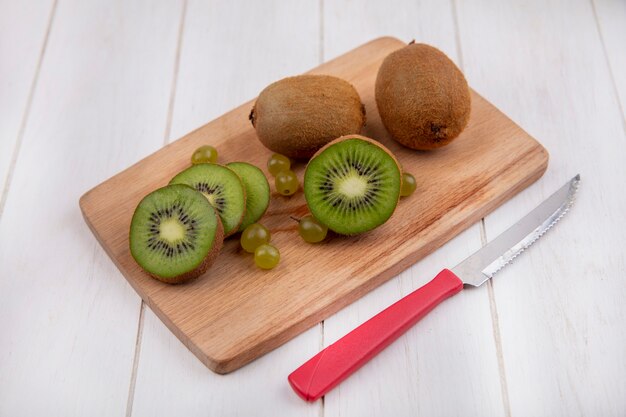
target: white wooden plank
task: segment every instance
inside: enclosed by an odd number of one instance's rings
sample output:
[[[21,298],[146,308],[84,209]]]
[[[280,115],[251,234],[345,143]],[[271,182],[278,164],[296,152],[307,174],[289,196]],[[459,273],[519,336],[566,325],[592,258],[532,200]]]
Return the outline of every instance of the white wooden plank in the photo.
[[[611,70],[611,75],[616,87],[622,112],[622,116],[626,119],[626,111],[625,107],[626,99],[626,55],[624,43],[624,39],[626,39],[626,2],[614,0],[593,0],[597,22],[599,26],[601,37],[607,56]]]
[[[18,138],[32,92],[34,87],[37,70],[42,54],[53,8],[54,0],[45,0],[25,2],[18,2],[7,0],[1,0],[0,5],[0,183],[0,196],[5,185]],[[0,215],[3,210],[0,205]],[[0,204],[4,198],[0,198]]]
[[[417,415],[505,415],[487,288],[465,291],[442,305],[354,375],[325,397],[325,415],[371,416],[382,415],[412,416]],[[460,62],[456,47],[453,9],[449,3],[435,2],[396,1],[363,3],[329,2],[324,4],[324,53],[332,58],[344,49],[355,46],[377,36],[389,35],[404,39],[433,44],[445,52],[455,61]],[[373,315],[430,280],[444,267],[450,268],[480,247],[479,229],[476,225],[380,288],[325,321],[324,328],[324,345],[330,344]],[[409,199],[400,204],[410,204]],[[416,194],[410,198],[421,198]]]
[[[192,0],[189,3],[181,53],[181,59],[170,139],[174,140],[258,95],[262,89],[270,83],[287,76],[297,75],[320,64],[319,49],[319,6],[317,1],[311,0],[290,4],[274,1],[251,4],[241,1],[229,2],[229,5],[214,0],[202,5]]]
[[[623,416],[626,412],[626,368],[625,287],[623,279],[626,263],[624,255],[626,198],[622,191],[626,176],[626,168],[623,163],[626,149],[622,120],[590,2],[584,1],[535,1],[518,4],[484,0],[459,4],[459,19],[466,72],[471,83],[488,98],[495,102],[547,147],[551,155],[549,170],[541,181],[485,219],[487,236],[493,238],[541,201],[578,171],[582,175],[582,184],[578,199],[570,214],[538,243],[495,278],[494,288],[501,328],[504,360],[512,415],[554,416],[558,415]]]
[[[0,415],[121,415],[125,412],[136,337],[139,299],[90,234],[81,217],[78,205],[80,194],[162,145],[172,75],[181,2],[114,2],[100,3],[67,0],[59,2],[5,209],[0,225],[0,327]]]
[[[330,415],[365,416],[393,415],[402,416],[429,415],[461,415],[492,416],[504,414],[487,288],[466,290],[441,305],[399,339],[325,397],[325,414]],[[444,267],[451,267],[480,247],[479,226],[474,226],[403,273],[325,321],[324,346],[332,343],[352,329],[397,300],[428,282]]]
[[[267,84],[282,77],[303,72],[319,64],[319,6],[317,1],[301,2],[266,1],[262,2],[208,2],[190,1],[187,8],[171,133],[174,139],[203,124],[258,94]],[[235,415],[275,416],[278,410],[281,416],[317,416],[322,405],[305,403],[292,392],[286,379],[289,372],[319,349],[321,337],[320,326],[313,328],[271,353],[228,375],[216,375],[201,364],[165,327],[151,311],[147,309],[132,411],[133,416],[208,415],[230,416]]]
[[[451,3],[428,0],[411,1],[407,0],[394,0],[383,2],[370,0],[363,2],[324,2],[324,18],[323,22],[324,36],[324,45],[323,50],[324,60],[329,60],[376,37],[392,36],[407,42],[413,41],[427,43],[437,47],[458,63],[453,14]]]
[[[275,416],[279,410],[279,416],[318,416],[322,405],[304,402],[293,393],[287,381],[287,376],[305,357],[313,355],[320,346],[321,331],[319,326],[310,329],[293,340],[242,368],[228,375],[218,375],[207,369],[165,326],[150,309],[146,309],[142,343],[132,411],[132,416],[172,416],[176,415],[195,416]]]

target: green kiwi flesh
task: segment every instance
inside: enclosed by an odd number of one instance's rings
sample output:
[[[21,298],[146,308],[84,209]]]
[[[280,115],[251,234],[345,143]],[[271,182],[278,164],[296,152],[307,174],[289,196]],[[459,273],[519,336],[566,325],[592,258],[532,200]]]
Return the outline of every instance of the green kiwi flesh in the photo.
[[[133,257],[144,270],[154,277],[166,283],[180,283],[196,277],[205,272],[212,263],[222,247],[223,233],[221,222],[215,211],[201,193],[185,185],[171,185],[159,189],[149,194],[141,200],[132,217],[129,236],[130,250]]]
[[[270,150],[295,159],[309,158],[319,149],[327,143],[343,135],[359,133],[365,123],[365,109],[357,91],[349,82],[336,77],[325,75],[301,75],[283,79],[271,84],[261,92],[252,109],[249,117],[262,144]]]
[[[246,196],[244,186],[242,181],[236,173],[230,169],[222,165],[207,163],[194,165],[178,174],[170,181],[170,184],[185,184],[201,192],[216,210],[220,217],[224,228],[224,233],[226,237],[231,235],[237,232],[245,214],[246,206]]]
[[[447,145],[461,133],[468,123],[471,109],[471,95],[467,82],[462,73],[444,53],[429,45],[412,43],[387,56],[379,69],[375,85],[375,98],[382,122],[393,138],[404,146],[419,150],[429,150]]]
[[[258,167],[245,162],[235,162],[225,165],[238,175],[243,183],[246,194],[246,211],[242,222],[238,231],[242,231],[248,226],[258,221],[263,215],[269,206],[270,198],[270,187],[266,177]]]
[[[357,135],[349,135],[335,140],[318,151],[307,166],[304,178],[304,192],[306,201],[313,216],[336,233],[347,235],[353,235],[371,230],[385,223],[391,216],[395,209],[399,199],[401,184],[401,172],[397,161],[390,151],[376,141]]]

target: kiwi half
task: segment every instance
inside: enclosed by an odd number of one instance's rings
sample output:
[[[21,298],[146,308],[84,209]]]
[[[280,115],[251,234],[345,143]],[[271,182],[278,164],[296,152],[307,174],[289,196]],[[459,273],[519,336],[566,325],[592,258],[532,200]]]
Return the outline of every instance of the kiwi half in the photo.
[[[179,173],[170,182],[170,184],[184,184],[189,186],[202,193],[213,207],[217,210],[223,224],[225,237],[229,236],[236,233],[244,217],[246,208],[246,195],[243,183],[237,174],[230,169],[221,165],[209,163],[204,163],[195,165]]]
[[[249,116],[259,139],[268,149],[292,158],[309,158],[320,148],[332,140],[343,135],[359,133],[365,123],[365,109],[355,88],[348,81],[328,75],[312,75],[308,74],[285,78],[269,85],[259,95]]]
[[[131,255],[144,270],[157,279],[167,283],[181,283],[201,275],[208,269],[221,249],[223,240],[223,228],[221,222],[214,209],[200,193],[185,185],[170,185],[154,191],[141,200],[135,211],[131,222],[129,238]]]
[[[368,231],[380,226],[390,218],[396,207],[399,199],[401,186],[401,172],[398,162],[389,150],[374,140],[358,135],[348,135],[332,141],[317,152],[307,166],[304,178],[304,195],[312,215],[330,229],[339,234],[352,235]]]
[[[405,146],[419,150],[428,150],[445,146],[458,136],[468,123],[471,109],[471,95],[467,82],[462,73],[444,53],[429,45],[412,43],[387,56],[379,69],[375,85],[375,97],[380,116],[384,125],[394,139]]]
[[[263,215],[269,206],[270,198],[270,188],[267,179],[261,170],[255,166],[245,162],[233,162],[225,165],[235,172],[240,178],[244,186],[246,194],[246,211],[242,222],[239,227],[239,231],[243,231],[248,226],[258,221]]]

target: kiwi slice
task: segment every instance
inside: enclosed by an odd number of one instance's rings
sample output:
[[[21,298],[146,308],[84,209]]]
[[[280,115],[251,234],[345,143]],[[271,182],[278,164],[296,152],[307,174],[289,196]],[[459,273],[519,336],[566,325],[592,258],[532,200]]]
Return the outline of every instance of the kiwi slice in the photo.
[[[225,237],[229,236],[236,233],[244,217],[246,208],[246,196],[244,186],[238,175],[230,169],[221,165],[209,163],[204,163],[195,165],[177,174],[170,182],[170,184],[185,184],[199,191],[207,198],[209,202],[217,211],[223,224]]]
[[[180,283],[199,276],[208,269],[221,249],[223,240],[223,228],[220,220],[215,211],[201,193],[185,185],[170,185],[154,191],[141,200],[135,211],[131,222],[129,238],[131,254],[138,264],[152,276],[166,283]]]
[[[225,165],[235,172],[240,178],[244,186],[246,194],[246,211],[242,222],[239,227],[239,231],[243,231],[248,226],[258,221],[263,215],[267,209],[270,199],[270,189],[268,181],[262,171],[257,167],[245,162],[235,162]]]
[[[353,235],[374,229],[387,221],[395,210],[399,198],[401,186],[401,171],[398,163],[390,151],[376,141],[357,135],[348,135],[332,141],[317,152],[307,166],[304,179],[304,195],[310,210],[314,217],[336,233],[347,235]]]

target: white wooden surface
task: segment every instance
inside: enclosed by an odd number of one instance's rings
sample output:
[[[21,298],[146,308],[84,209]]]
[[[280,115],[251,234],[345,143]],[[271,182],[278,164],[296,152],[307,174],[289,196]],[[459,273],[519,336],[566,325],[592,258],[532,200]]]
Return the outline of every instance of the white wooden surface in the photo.
[[[505,416],[626,416],[626,255],[626,196],[626,112],[626,3],[616,0],[498,2],[493,0],[359,2],[347,1],[109,1],[49,0],[14,2],[0,1],[0,305],[0,416],[62,415],[147,416],[275,416],[445,416],[456,415]],[[77,201],[84,191],[163,145],[257,94],[268,82],[308,69],[370,39],[384,34],[436,44],[462,67],[471,85],[547,146],[552,158],[547,173],[540,181],[427,258],[337,314],[268,355],[225,377],[213,374],[200,364],[139,299],[98,245],[80,218]],[[290,391],[285,377],[303,361],[381,309],[429,280],[441,267],[453,265],[505,229],[578,171],[583,177],[579,200],[564,222],[486,287],[466,291],[438,308],[355,375],[317,403],[305,404]]]
[[[0,184],[3,191],[7,184],[7,178],[12,169],[12,164],[16,161],[20,143],[23,135],[37,81],[54,9],[53,1],[47,0],[24,2],[16,2],[9,0],[1,0],[0,5],[0,113]],[[3,193],[0,198],[0,214],[2,211],[2,203],[7,194]]]

